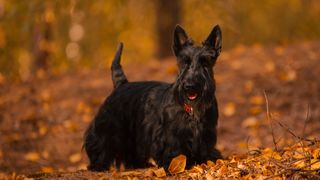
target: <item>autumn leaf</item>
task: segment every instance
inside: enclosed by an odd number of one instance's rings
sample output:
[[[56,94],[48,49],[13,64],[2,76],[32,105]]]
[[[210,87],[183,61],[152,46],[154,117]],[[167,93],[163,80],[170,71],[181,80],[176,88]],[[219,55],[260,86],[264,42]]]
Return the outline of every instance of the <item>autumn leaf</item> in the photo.
[[[233,102],[229,102],[224,108],[223,110],[223,114],[228,117],[232,116],[232,114],[233,116],[235,112],[235,108],[236,108],[234,103]]]
[[[257,96],[259,95],[250,97],[250,99],[249,99],[251,104],[258,105],[260,105],[264,103],[264,98],[261,96]]]
[[[55,170],[53,168],[48,166],[43,166],[45,167],[41,167],[41,171],[45,173],[51,173]]]
[[[30,152],[28,153],[23,157],[27,160],[32,161],[36,161],[40,159],[40,155],[36,152]]]
[[[82,157],[80,153],[74,153],[76,154],[72,154],[69,158],[69,160],[71,163],[75,163],[80,161]]]
[[[172,159],[172,160],[169,166],[168,170],[171,174],[175,174],[180,173],[184,171],[186,166],[186,161],[187,159],[185,155],[180,155],[176,157]]]
[[[153,173],[159,178],[165,177],[166,175],[166,173],[163,167],[160,168],[155,170],[153,170]]]
[[[318,159],[312,159],[311,162],[311,170],[315,170],[320,169],[320,160]]]

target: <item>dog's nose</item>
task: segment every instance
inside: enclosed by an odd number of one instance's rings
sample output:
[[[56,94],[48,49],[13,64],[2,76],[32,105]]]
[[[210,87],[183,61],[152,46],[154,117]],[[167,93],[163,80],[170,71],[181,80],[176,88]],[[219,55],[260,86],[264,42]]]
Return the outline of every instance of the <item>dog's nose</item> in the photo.
[[[184,84],[183,88],[186,90],[196,90],[197,88],[197,84],[196,84],[186,83],[188,84]]]

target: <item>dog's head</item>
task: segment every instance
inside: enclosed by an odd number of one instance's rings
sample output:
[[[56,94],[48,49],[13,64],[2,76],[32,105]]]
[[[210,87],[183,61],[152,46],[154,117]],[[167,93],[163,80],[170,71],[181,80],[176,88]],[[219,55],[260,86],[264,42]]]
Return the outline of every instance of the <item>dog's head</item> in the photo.
[[[177,25],[174,31],[173,48],[174,53],[177,58],[179,71],[178,77],[175,86],[174,84],[176,96],[180,104],[185,105],[189,105],[189,108],[195,107],[204,108],[208,106],[212,105],[213,99],[213,95],[215,91],[215,84],[213,74],[213,67],[221,51],[222,43],[222,37],[220,28],[217,24],[213,29],[207,38],[202,44],[202,46],[194,46],[192,41],[181,26]]]

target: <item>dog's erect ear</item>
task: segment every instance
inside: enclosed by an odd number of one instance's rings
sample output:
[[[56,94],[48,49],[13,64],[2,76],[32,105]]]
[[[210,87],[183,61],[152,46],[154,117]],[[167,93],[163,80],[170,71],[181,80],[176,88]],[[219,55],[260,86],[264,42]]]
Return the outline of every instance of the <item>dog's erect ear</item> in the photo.
[[[173,48],[175,55],[178,55],[180,51],[183,47],[184,46],[190,44],[191,40],[188,37],[185,31],[180,25],[176,25],[174,32],[173,43]]]
[[[221,51],[222,45],[222,35],[221,30],[219,26],[220,25],[216,25],[213,29],[210,34],[207,38],[203,44],[205,46],[209,48],[214,48],[214,49],[217,53],[217,55],[219,55]]]

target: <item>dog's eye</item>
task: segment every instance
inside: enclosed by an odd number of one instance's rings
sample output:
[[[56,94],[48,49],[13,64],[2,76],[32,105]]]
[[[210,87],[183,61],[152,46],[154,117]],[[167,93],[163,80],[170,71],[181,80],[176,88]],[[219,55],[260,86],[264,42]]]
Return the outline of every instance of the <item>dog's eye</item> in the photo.
[[[212,57],[210,56],[201,56],[199,59],[200,62],[203,66],[207,66],[211,65],[212,61]]]

